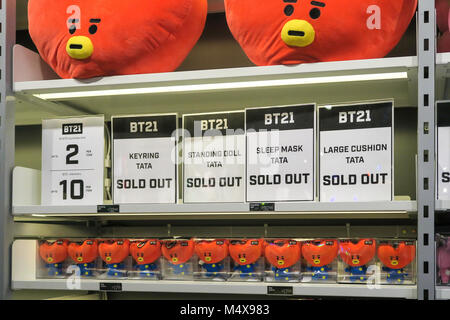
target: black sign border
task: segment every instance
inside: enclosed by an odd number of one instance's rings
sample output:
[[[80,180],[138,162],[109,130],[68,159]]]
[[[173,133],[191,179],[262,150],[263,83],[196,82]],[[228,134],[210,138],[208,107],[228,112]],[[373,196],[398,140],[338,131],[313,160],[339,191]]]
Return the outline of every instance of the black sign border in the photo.
[[[182,193],[183,204],[213,204],[217,202],[185,202],[185,160],[184,162],[185,156],[185,140],[186,142],[185,135],[185,117],[191,116],[204,115],[222,114],[235,113],[242,113],[244,117],[244,127],[243,129],[245,134],[237,136],[243,136],[246,143],[245,118],[245,110],[237,110],[235,111],[226,111],[212,112],[193,114],[184,114],[182,117],[182,162],[182,176],[183,180]],[[247,155],[245,154],[245,173],[243,177],[244,182],[246,185],[246,159]],[[243,202],[220,202],[223,203],[246,203],[246,195],[245,193]],[[246,144],[244,150],[246,152]],[[194,138],[193,136],[189,138]]]
[[[113,119],[116,118],[129,118],[150,117],[148,116],[154,117],[175,116],[176,122],[176,129],[177,135],[175,138],[175,150],[178,150],[178,142],[180,137],[179,132],[179,120],[178,122],[179,117],[177,113],[167,113],[165,114],[151,114],[133,115],[115,116],[111,118],[111,130],[110,134],[111,144],[111,187],[112,185],[111,191],[111,195],[113,203],[115,205],[114,192],[114,177],[115,179],[114,170],[114,140]],[[179,162],[178,151],[175,160],[175,165],[174,163],[175,171],[175,198],[173,203],[166,203],[169,204],[174,204],[178,203],[179,190],[178,181],[178,172]],[[136,204],[134,203],[120,203],[123,204]],[[159,204],[158,202],[153,204]],[[151,139],[150,137],[146,139]]]
[[[450,100],[445,100],[443,101],[437,101],[436,104],[436,155],[437,159],[436,160],[436,176],[437,180],[436,187],[436,200],[440,200],[439,197],[439,183],[440,179],[439,174],[439,164],[440,166],[439,159],[439,143],[438,145],[439,139],[439,130],[437,129],[441,128],[450,127],[446,125],[439,126],[439,122],[440,116],[439,110],[441,106],[448,105],[449,111],[450,109]]]
[[[394,184],[395,180],[394,163],[394,128],[395,120],[394,115],[395,101],[393,98],[389,100],[384,100],[368,102],[356,102],[346,104],[346,103],[334,105],[331,105],[332,108],[347,107],[351,106],[368,105],[388,103],[392,103],[392,111],[391,134],[391,193],[391,198],[390,202],[394,200]],[[318,168],[319,166],[318,175],[318,201],[323,203],[321,196],[321,167],[320,154],[321,150],[320,127],[320,116],[319,109],[327,107],[324,105],[318,107],[317,111],[318,117],[317,115],[318,145]],[[352,129],[355,130],[360,130],[358,129]]]
[[[245,175],[246,184],[245,193],[245,203],[261,203],[265,202],[284,203],[307,202],[312,202],[316,201],[317,195],[317,177],[318,173],[317,166],[317,151],[318,143],[317,145],[318,115],[318,107],[316,103],[305,103],[300,104],[273,106],[268,106],[257,108],[246,108],[244,112],[245,112],[245,148],[246,152]],[[247,113],[246,111],[250,109],[269,109],[289,107],[309,107],[313,106],[314,119],[313,130],[313,181],[312,186],[313,190],[312,195],[313,195],[312,200],[275,200],[253,201],[248,201],[248,183],[247,179],[248,173],[248,150],[247,127],[247,118],[246,120]]]

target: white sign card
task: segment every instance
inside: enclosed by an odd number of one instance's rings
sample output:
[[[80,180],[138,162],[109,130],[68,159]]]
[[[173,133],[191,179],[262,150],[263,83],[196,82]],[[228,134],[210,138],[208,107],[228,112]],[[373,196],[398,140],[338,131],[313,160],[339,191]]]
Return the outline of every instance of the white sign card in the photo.
[[[319,109],[320,155],[320,201],[327,202],[385,201],[392,201],[393,193],[393,101],[388,102],[366,103],[351,105],[322,107]]]
[[[177,203],[177,114],[167,114],[165,115],[151,115],[116,117],[112,117],[113,155],[113,198],[115,204],[136,203]]]
[[[103,204],[104,154],[104,116],[75,118],[44,120],[42,126],[42,188],[41,197],[43,205],[98,205]]]
[[[217,113],[186,115],[183,118],[183,132],[184,136],[183,155],[184,203],[235,202],[245,202],[245,112],[227,112],[225,113]]]
[[[246,109],[247,164],[247,202],[256,202],[299,201],[315,201],[315,104],[308,105],[275,107],[265,108],[252,108]]]
[[[437,102],[437,141],[438,163],[438,185],[437,196],[438,200],[450,200],[450,101],[445,102]]]

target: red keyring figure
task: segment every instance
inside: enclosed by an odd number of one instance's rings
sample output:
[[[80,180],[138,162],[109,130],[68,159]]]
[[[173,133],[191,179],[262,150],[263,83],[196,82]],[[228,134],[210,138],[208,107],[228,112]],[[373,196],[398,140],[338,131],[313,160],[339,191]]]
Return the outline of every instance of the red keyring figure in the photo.
[[[302,245],[302,254],[304,258],[308,264],[307,271],[312,272],[312,280],[324,281],[329,279],[329,272],[332,271],[332,262],[337,258],[339,247],[337,240],[326,239],[328,240],[319,240],[305,241]]]
[[[98,256],[98,244],[97,240],[93,239],[86,239],[81,244],[76,242],[71,242],[68,247],[68,253],[71,258],[76,264],[79,267],[81,276],[89,277],[93,276],[93,271],[95,268],[95,261]]]
[[[266,260],[271,264],[271,270],[274,274],[274,280],[279,281],[286,281],[295,280],[298,275],[296,277],[294,270],[291,268],[301,259],[301,243],[295,240],[281,239],[265,241],[265,249],[264,251]]]
[[[169,263],[169,267],[171,271],[174,275],[184,276],[190,274],[190,265],[188,262],[192,257],[194,253],[194,240],[185,240],[177,239],[175,240],[164,240],[162,243],[162,253]]]
[[[222,279],[224,276],[223,274],[225,266],[223,261],[228,257],[228,241],[223,239],[216,239],[212,240],[195,240],[195,252],[201,262],[201,266],[205,271],[205,277],[215,277],[220,276]]]
[[[129,240],[103,240],[99,245],[99,253],[102,259],[105,263],[107,268],[107,277],[122,277],[126,276],[127,271],[125,269],[125,265],[124,261],[129,255]]]
[[[387,282],[393,284],[401,284],[405,281],[408,276],[408,273],[404,272],[404,268],[406,267],[414,261],[416,253],[416,247],[413,241],[400,241],[392,243],[386,242],[380,242],[377,251],[377,255],[380,260],[383,264],[383,271],[387,272]]]
[[[252,62],[258,65],[292,64],[379,58],[386,56],[398,43],[407,29],[416,11],[417,0],[346,0],[332,1],[328,0],[314,1],[298,1],[266,0],[262,2],[258,0],[225,0],[225,8],[228,25],[233,35]]]
[[[243,239],[244,240],[230,240],[229,247],[229,253],[235,264],[233,271],[238,271],[240,278],[256,278],[259,276],[255,273],[258,267],[258,261],[264,253],[264,241],[261,239],[251,239],[247,240]]]
[[[130,245],[130,252],[133,258],[136,263],[136,268],[139,272],[139,277],[150,278],[158,278],[159,271],[159,267],[157,261],[161,255],[161,244],[159,240],[155,239],[150,239],[148,240],[142,240],[132,241]]]
[[[373,239],[363,239],[354,242],[351,240],[341,240],[339,244],[339,254],[341,258],[347,266],[344,271],[350,274],[350,281],[353,282],[359,281],[364,282],[368,280],[367,273],[368,269],[366,265],[368,263],[374,258],[376,251],[376,241]]]
[[[48,276],[63,276],[63,263],[66,259],[68,254],[67,250],[68,246],[68,240],[57,240],[55,241],[45,241],[40,244],[39,249],[39,253],[41,258],[45,261],[47,270],[48,272]]]

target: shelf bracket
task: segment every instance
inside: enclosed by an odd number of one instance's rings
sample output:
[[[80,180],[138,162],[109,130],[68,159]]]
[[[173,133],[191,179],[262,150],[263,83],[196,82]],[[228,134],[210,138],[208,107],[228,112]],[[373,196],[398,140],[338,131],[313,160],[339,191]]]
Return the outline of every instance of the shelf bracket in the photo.
[[[436,73],[436,21],[435,0],[418,0],[418,25],[417,40],[418,62],[418,161],[417,184],[418,228],[418,300],[435,300],[435,252],[434,248],[435,198],[435,131],[435,111],[436,89],[435,79]]]

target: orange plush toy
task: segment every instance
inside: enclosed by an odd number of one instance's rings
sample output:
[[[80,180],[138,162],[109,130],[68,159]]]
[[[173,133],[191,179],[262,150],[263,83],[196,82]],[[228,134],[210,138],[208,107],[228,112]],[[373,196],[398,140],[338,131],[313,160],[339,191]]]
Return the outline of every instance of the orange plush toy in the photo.
[[[417,0],[334,0],[308,1],[292,0],[288,1],[278,0],[267,0],[263,2],[256,0],[225,0],[225,5],[228,24],[232,33],[250,59],[258,65],[295,64],[313,62],[379,58],[384,56],[392,50],[399,41],[409,25],[416,10]]]
[[[117,0],[29,0],[28,8],[29,28],[31,36],[43,59],[63,78],[86,78],[102,76],[163,72],[173,71],[180,65],[198,40],[204,28],[207,12],[207,0],[167,0],[163,1]]]

